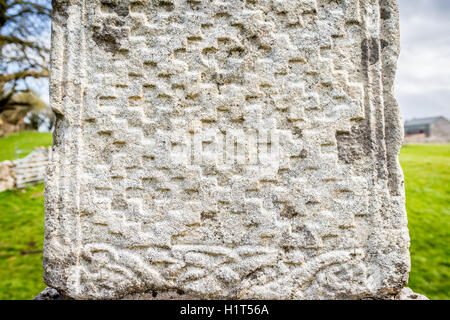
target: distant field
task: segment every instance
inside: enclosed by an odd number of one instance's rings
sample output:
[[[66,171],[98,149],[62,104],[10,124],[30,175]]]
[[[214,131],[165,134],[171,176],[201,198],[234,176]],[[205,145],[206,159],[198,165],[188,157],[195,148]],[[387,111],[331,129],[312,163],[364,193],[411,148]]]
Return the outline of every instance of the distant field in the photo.
[[[406,194],[406,205],[408,214],[411,243],[411,250],[412,270],[410,276],[409,286],[417,292],[427,295],[431,299],[450,299],[450,145],[407,145],[402,148],[400,159],[405,174]]]
[[[9,160],[14,160],[15,156],[15,147],[26,152],[21,152],[19,158],[25,157],[29,153],[34,150],[35,147],[44,146],[50,146],[52,143],[52,133],[41,133],[34,131],[25,131],[20,133],[10,135],[6,138],[0,139],[0,161]]]
[[[450,151],[450,145],[408,145],[403,148],[400,157],[406,178],[407,207],[411,240],[412,269],[409,286],[415,291],[426,295],[432,299],[450,299]],[[45,287],[42,278],[42,248],[44,227],[43,184],[22,190],[0,192],[0,299],[31,299]],[[43,144],[50,145],[52,137],[48,134],[25,133],[16,137],[0,140],[0,159],[12,159],[14,155],[14,140],[21,144],[21,148],[38,146]],[[27,134],[30,139],[25,139]]]

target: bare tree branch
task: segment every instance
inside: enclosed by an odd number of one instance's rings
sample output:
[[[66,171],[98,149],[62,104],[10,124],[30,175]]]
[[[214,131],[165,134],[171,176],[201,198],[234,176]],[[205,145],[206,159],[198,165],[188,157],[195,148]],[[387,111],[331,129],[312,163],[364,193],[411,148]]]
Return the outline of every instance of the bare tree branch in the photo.
[[[31,78],[45,78],[49,76],[48,68],[49,60],[49,41],[42,41],[42,36],[49,34],[51,10],[51,0],[0,0],[0,114],[11,103],[15,94],[19,92],[18,88],[27,87],[26,79]]]
[[[4,75],[0,75],[0,83],[3,82],[5,83],[11,81],[16,80],[20,80],[24,79],[28,77],[39,78],[46,77],[50,76],[48,70],[37,71],[33,70],[23,70],[25,71],[17,72],[12,74]]]

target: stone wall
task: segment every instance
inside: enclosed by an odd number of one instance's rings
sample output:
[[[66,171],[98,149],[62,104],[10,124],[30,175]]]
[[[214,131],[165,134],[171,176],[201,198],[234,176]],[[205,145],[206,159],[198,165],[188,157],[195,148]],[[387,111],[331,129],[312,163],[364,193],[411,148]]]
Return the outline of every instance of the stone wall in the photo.
[[[44,183],[48,161],[51,154],[51,148],[39,147],[25,157],[17,160],[0,162],[0,192],[18,188],[22,188],[28,185],[40,183]]]
[[[11,190],[15,188],[16,183],[15,166],[13,162],[9,161],[3,161],[5,162],[0,162],[0,192],[2,192],[6,190]]]

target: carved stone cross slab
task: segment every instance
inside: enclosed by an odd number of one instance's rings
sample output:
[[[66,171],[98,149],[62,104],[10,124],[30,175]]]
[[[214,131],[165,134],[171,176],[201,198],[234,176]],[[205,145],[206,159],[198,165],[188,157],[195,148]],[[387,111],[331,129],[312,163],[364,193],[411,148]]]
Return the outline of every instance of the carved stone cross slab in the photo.
[[[399,47],[397,0],[55,0],[52,33],[51,106],[57,114],[53,151],[46,187],[46,222],[44,263],[46,283],[68,297],[79,299],[108,299],[135,296],[178,298],[292,299],[350,299],[383,297],[397,294],[407,281],[409,269],[409,244],[402,172],[397,159],[403,136],[398,107],[392,93]]]

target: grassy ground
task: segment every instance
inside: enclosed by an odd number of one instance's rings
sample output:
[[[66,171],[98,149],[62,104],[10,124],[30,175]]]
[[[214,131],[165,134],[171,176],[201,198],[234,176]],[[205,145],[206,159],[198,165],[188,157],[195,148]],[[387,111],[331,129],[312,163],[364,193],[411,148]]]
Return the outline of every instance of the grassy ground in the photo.
[[[9,299],[31,299],[38,293],[45,288],[42,278],[43,274],[42,265],[42,252],[44,225],[44,212],[43,185],[40,185],[21,190],[7,191],[0,193],[0,300]]]
[[[450,299],[450,145],[408,145],[403,147],[400,158],[405,175],[406,193],[407,200],[406,204],[407,208],[411,241],[411,254],[412,270],[410,276],[409,286],[417,292],[425,294],[431,299]]]
[[[25,157],[29,153],[34,150],[35,147],[42,146],[50,146],[52,143],[52,133],[41,133],[33,131],[26,131],[19,133],[10,135],[6,138],[0,140],[0,162],[6,160],[13,160],[15,157],[15,149],[16,147],[26,152],[20,153],[19,158]]]
[[[403,148],[400,159],[405,172],[407,203],[411,243],[412,269],[409,286],[415,291],[426,295],[432,299],[450,299],[450,149],[450,145],[408,145]],[[0,193],[0,299],[31,299],[45,287],[42,281],[42,248],[44,224],[43,193],[43,184],[25,189]],[[9,137],[9,142],[0,140],[0,159],[9,154],[10,160],[14,155],[14,140],[20,142],[22,149],[26,139],[22,134],[17,137]],[[36,146],[41,145],[41,140],[50,144],[51,136],[44,134],[36,134],[40,137],[30,137],[37,142]],[[13,151],[5,150],[5,145]],[[26,142],[32,149],[32,143]]]

